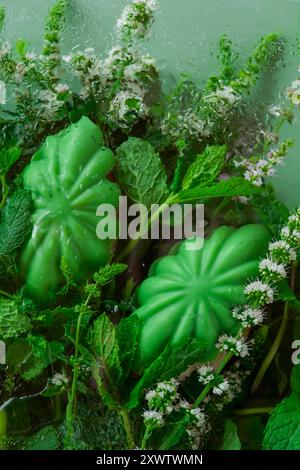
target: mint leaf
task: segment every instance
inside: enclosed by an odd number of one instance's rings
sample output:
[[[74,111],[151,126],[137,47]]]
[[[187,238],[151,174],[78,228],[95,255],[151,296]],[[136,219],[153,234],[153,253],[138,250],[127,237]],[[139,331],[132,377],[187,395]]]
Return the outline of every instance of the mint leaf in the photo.
[[[9,147],[5,147],[0,150],[0,175],[6,175],[6,174],[12,166],[19,158],[21,154],[21,150],[19,146],[17,145],[15,146]]]
[[[0,9],[0,32],[1,34],[4,25],[5,19],[5,9],[1,4]]]
[[[19,312],[19,308],[16,302],[12,300],[4,298],[0,298],[0,339],[5,340],[16,337],[20,335],[29,330],[31,326],[30,321],[26,315]]]
[[[119,348],[117,340],[115,327],[106,314],[102,314],[99,318],[95,320],[88,334],[88,342],[95,356],[100,359],[100,367],[103,367],[111,386],[120,381],[122,376],[122,371],[119,356]]]
[[[119,348],[119,353],[121,365],[124,375],[123,380],[127,378],[130,372],[134,371],[135,363],[136,365],[138,360],[139,346],[139,341],[141,329],[141,322],[136,315],[132,315],[128,317],[121,320],[117,327],[117,337]]]
[[[101,268],[98,272],[94,274],[93,278],[96,283],[101,287],[105,286],[106,285],[112,281],[115,277],[123,273],[128,267],[128,265],[121,263],[112,263],[114,264],[103,266],[105,267]]]
[[[300,401],[300,364],[293,366],[291,377],[291,386],[292,390],[294,393],[299,399]]]
[[[39,450],[53,450],[58,449],[60,444],[59,441],[59,437],[57,432],[53,426],[49,425],[42,429],[33,436],[29,438],[26,444],[26,450],[32,450],[30,451]]]
[[[195,161],[189,167],[183,181],[182,186],[183,189],[187,189],[190,188],[197,183],[202,186],[207,186],[213,182],[219,174],[221,170],[224,165],[227,148],[224,144],[223,146],[207,146],[202,154],[198,155]]]
[[[26,54],[27,50],[27,43],[26,41],[22,39],[18,39],[16,43],[16,49],[17,53],[21,56],[24,56]]]
[[[117,158],[116,175],[118,183],[124,190],[127,196],[134,201],[145,204],[148,208],[152,203],[160,203],[168,196],[169,190],[167,184],[167,176],[159,155],[149,142],[135,137],[131,137],[119,147],[116,152]]]
[[[239,177],[232,177],[232,178],[225,180],[220,181],[214,185],[208,186],[204,186],[200,185],[192,189],[188,189],[180,191],[175,197],[174,195],[173,202],[183,202],[204,201],[211,198],[218,197],[248,196],[258,193],[261,190],[248,181],[243,178]]]
[[[237,428],[236,424],[228,418],[225,422],[224,427],[224,431],[223,442],[220,450],[240,450],[241,448],[241,443],[238,435]]]
[[[30,231],[31,227],[31,212],[30,214],[31,201],[30,192],[25,190],[20,189],[15,191],[6,204],[2,213],[0,225],[0,255],[7,255],[9,254],[22,245]]]
[[[180,344],[175,346],[168,344],[166,348],[150,366],[145,370],[143,375],[132,391],[126,406],[130,409],[138,406],[140,398],[144,390],[151,385],[161,380],[168,380],[173,377],[177,377],[181,373],[186,370],[188,366],[200,360],[207,346],[195,339],[187,338]]]
[[[292,393],[289,397],[285,398],[275,409],[272,413],[267,424],[264,435],[263,448],[267,450],[300,450],[300,401],[296,394]]]
[[[29,381],[41,374],[44,369],[48,364],[41,359],[35,358],[32,353],[32,349],[28,341],[24,338],[20,338],[8,346],[7,353],[7,357],[6,357],[9,370],[11,375],[20,375],[25,381]]]

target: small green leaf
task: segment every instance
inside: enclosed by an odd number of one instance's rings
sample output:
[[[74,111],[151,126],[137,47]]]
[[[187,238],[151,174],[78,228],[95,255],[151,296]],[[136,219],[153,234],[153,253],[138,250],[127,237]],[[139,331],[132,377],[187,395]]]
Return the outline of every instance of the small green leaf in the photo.
[[[223,146],[207,146],[203,153],[197,156],[196,160],[192,163],[188,169],[183,181],[182,186],[183,189],[187,189],[193,187],[197,183],[201,186],[208,186],[216,179],[224,165],[227,148],[224,144]]]
[[[161,202],[168,196],[169,190],[167,184],[167,176],[159,155],[155,151],[151,144],[144,140],[135,137],[131,137],[117,149],[117,159],[116,176],[118,182],[125,192],[133,201],[145,204],[148,208],[152,204]]]
[[[292,394],[279,403],[271,415],[265,429],[263,448],[267,450],[300,450],[300,401],[296,394],[292,392]]]
[[[249,416],[239,416],[234,419],[237,424],[239,437],[242,444],[242,450],[261,450],[262,446],[263,436],[265,426],[264,425],[261,416],[255,415]]]
[[[26,41],[22,39],[18,39],[16,43],[16,49],[17,53],[21,56],[24,56],[26,54],[27,50],[27,43]]]
[[[6,357],[9,370],[11,375],[19,374],[25,381],[29,381],[41,374],[41,373],[47,365],[43,360],[34,357],[32,353],[32,349],[28,341],[24,338],[20,338],[8,346],[7,353]]]
[[[6,340],[10,338],[14,338],[20,335],[29,330],[31,326],[30,321],[26,315],[19,312],[19,308],[16,302],[12,300],[4,298],[0,298],[0,340]]]
[[[102,366],[112,387],[121,380],[122,372],[119,356],[119,348],[116,336],[116,329],[106,314],[102,314],[99,318],[95,320],[88,334],[88,342],[95,356],[100,359],[100,366]]]
[[[31,228],[31,214],[30,210],[31,204],[31,199],[30,192],[26,190],[17,189],[9,199],[2,212],[0,227],[0,255],[8,255],[22,245],[29,233]]]
[[[59,437],[57,432],[53,426],[48,426],[43,428],[27,441],[26,446],[26,450],[53,450],[58,449],[60,444],[59,441]]]
[[[232,177],[229,179],[220,181],[213,185],[209,186],[205,186],[199,185],[192,189],[188,189],[180,191],[177,195],[174,196],[173,202],[183,202],[204,201],[211,198],[219,197],[248,196],[258,193],[260,189],[252,184],[248,181],[243,178],[237,177]]]
[[[291,387],[293,392],[299,399],[300,401],[300,364],[293,366],[291,377]]]
[[[2,176],[6,174],[13,165],[19,158],[21,154],[21,150],[19,146],[17,144],[16,146],[6,147],[2,148],[0,151],[0,175]]]
[[[241,448],[241,443],[238,435],[237,428],[236,424],[228,418],[225,422],[224,427],[224,431],[223,442],[220,450],[240,450]]]
[[[139,346],[139,342],[141,329],[141,322],[137,316],[133,315],[128,317],[121,320],[117,327],[117,338],[119,346],[119,352],[120,360],[122,368],[124,374],[123,381],[134,369],[135,365],[138,361]]]
[[[2,6],[0,6],[0,31],[1,33],[4,25],[5,19],[5,8]]]
[[[161,380],[168,380],[173,377],[177,377],[181,373],[190,365],[200,360],[207,346],[195,339],[186,338],[183,342],[175,347],[169,344],[153,363],[145,370],[142,377],[131,392],[127,405],[126,405],[129,409],[137,407],[139,404],[140,398],[144,390],[151,385]]]
[[[93,278],[96,283],[101,287],[102,287],[108,284],[117,276],[123,273],[128,267],[126,264],[120,263],[113,263],[115,264],[107,265],[105,266],[98,271],[98,272],[94,274]]]

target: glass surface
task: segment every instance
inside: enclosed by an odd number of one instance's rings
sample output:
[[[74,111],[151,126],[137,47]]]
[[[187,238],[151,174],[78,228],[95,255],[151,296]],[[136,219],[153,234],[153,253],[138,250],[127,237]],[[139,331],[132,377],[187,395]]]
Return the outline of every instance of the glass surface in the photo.
[[[219,37],[226,32],[235,43],[244,57],[248,54],[261,36],[271,32],[280,32],[287,42],[284,66],[272,76],[264,77],[264,83],[260,82],[259,86],[261,93],[257,96],[257,100],[279,101],[279,97],[297,76],[297,68],[300,63],[300,58],[297,54],[296,41],[300,28],[300,0],[159,0],[160,8],[156,15],[156,20],[151,38],[144,46],[155,59],[162,70],[166,86],[172,82],[176,76],[182,72],[187,72],[195,77],[199,82],[203,81],[217,69],[216,46]],[[67,21],[63,42],[64,49],[94,47],[101,56],[111,48],[113,27],[123,8],[128,2],[124,0],[73,0]],[[42,43],[44,19],[50,6],[54,4],[54,0],[1,0],[7,11],[6,38],[12,42],[20,38],[26,39],[38,53]],[[296,146],[290,153],[285,165],[280,168],[278,175],[272,180],[278,195],[290,208],[300,203],[300,187],[299,183],[300,165],[300,149],[299,114],[297,112],[294,127],[286,125],[281,132],[281,138],[290,137],[296,139]]]

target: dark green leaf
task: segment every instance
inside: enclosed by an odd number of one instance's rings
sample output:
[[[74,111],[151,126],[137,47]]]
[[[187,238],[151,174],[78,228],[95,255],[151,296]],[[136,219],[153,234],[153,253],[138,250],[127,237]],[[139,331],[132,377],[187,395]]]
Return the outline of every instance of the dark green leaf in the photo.
[[[119,353],[121,365],[124,374],[123,381],[134,369],[135,365],[138,361],[139,341],[141,329],[141,323],[138,317],[134,315],[129,316],[129,317],[122,319],[118,325],[117,330],[117,338],[119,346]]]
[[[216,179],[224,165],[227,148],[224,144],[224,146],[207,146],[203,153],[197,156],[196,160],[189,167],[185,176],[182,184],[182,188],[185,189],[192,188],[197,183],[201,186],[208,186]]]
[[[42,429],[27,441],[26,446],[26,450],[54,450],[59,448],[59,437],[57,432],[53,426],[48,426]]]
[[[88,337],[88,341],[92,351],[97,358],[100,358],[100,366],[103,367],[111,385],[112,386],[121,380],[122,372],[119,356],[119,348],[116,334],[116,330],[113,324],[107,316],[106,314],[102,314],[93,324],[89,331]]]
[[[4,25],[5,19],[5,8],[2,6],[0,6],[0,31],[1,33]]]
[[[19,146],[15,145],[17,146],[5,147],[0,150],[0,175],[5,175],[16,161],[18,160],[21,154],[21,150]]]
[[[214,185],[205,187],[201,186],[198,186],[192,189],[183,190],[178,193],[174,198],[173,202],[185,202],[204,201],[211,198],[219,197],[248,196],[258,193],[260,189],[256,187],[248,181],[243,178],[237,177],[232,177],[232,178],[225,180],[220,181]]]
[[[291,377],[291,386],[292,390],[294,393],[298,398],[300,401],[300,364],[293,366]]]
[[[241,448],[241,443],[238,435],[237,428],[236,424],[232,421],[230,419],[226,419],[224,426],[224,431],[223,442],[220,450],[240,450]]]
[[[29,330],[31,326],[30,321],[26,315],[19,312],[19,307],[17,303],[13,300],[8,299],[4,298],[0,298],[0,339],[5,340],[11,338],[15,338]]]
[[[133,201],[145,204],[148,208],[152,203],[160,203],[167,197],[169,192],[167,184],[167,176],[159,155],[155,151],[151,144],[144,140],[133,137],[131,137],[117,149],[117,159],[116,176],[118,182],[125,192]]]
[[[264,429],[264,425],[260,416],[242,416],[236,417],[235,421],[237,424],[239,437],[242,444],[242,450],[261,450],[262,446],[263,437]]]
[[[95,282],[101,287],[105,286],[106,285],[110,282],[117,276],[123,273],[128,267],[126,264],[120,263],[114,263],[110,265],[107,265],[102,268],[96,273],[95,273],[93,277]]]
[[[22,245],[29,233],[31,228],[31,214],[30,210],[31,204],[31,197],[28,191],[19,189],[10,197],[2,213],[0,227],[0,255],[8,255]]]
[[[27,49],[27,45],[26,41],[22,39],[18,39],[16,43],[16,49],[17,53],[21,56],[24,56],[26,53]]]
[[[280,402],[272,413],[266,426],[263,444],[264,449],[269,450],[300,450],[300,401],[296,394],[292,393],[291,395]]]

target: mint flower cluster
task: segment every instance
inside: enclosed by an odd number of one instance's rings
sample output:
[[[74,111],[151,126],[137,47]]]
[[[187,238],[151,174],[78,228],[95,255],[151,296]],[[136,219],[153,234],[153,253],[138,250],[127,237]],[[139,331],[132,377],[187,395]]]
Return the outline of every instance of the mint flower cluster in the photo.
[[[153,428],[159,427],[164,424],[164,420],[163,416],[166,414],[170,414],[174,409],[176,403],[179,399],[179,395],[177,390],[179,383],[173,378],[169,381],[161,382],[157,384],[156,388],[147,392],[145,398],[148,404],[149,409],[143,413],[144,421],[147,427]]]
[[[264,177],[273,177],[276,173],[276,166],[282,164],[284,159],[287,155],[289,149],[294,146],[294,141],[290,139],[286,139],[276,148],[272,149],[268,152],[266,156],[254,156],[250,158],[245,158],[241,157],[234,160],[234,164],[236,168],[241,168],[244,178],[249,181],[253,184],[257,186],[262,186],[264,182]]]
[[[269,244],[267,256],[259,262],[259,270],[260,274],[258,278],[250,282],[245,286],[244,293],[247,299],[247,304],[243,306],[234,306],[232,313],[233,317],[237,319],[241,324],[242,328],[246,328],[255,326],[263,322],[265,316],[264,309],[265,306],[274,302],[276,298],[276,284],[287,277],[289,265],[296,261],[298,251],[300,243],[300,207],[296,212],[288,218],[287,224],[281,230],[278,239],[273,241]],[[236,356],[245,357],[249,354],[249,345],[242,336],[238,337],[229,336],[224,334],[219,337],[216,347],[223,352],[229,352]],[[208,383],[204,380],[202,377],[202,383]],[[210,371],[211,377],[214,371]]]
[[[121,16],[117,22],[116,28],[118,33],[123,41],[130,44],[137,38],[144,38],[148,32],[153,22],[153,16],[154,12],[157,8],[157,4],[156,0],[133,0],[132,4],[125,7]]]
[[[150,432],[155,429],[165,424],[164,418],[174,412],[177,413],[183,413],[188,418],[189,426],[198,428],[202,426],[205,420],[205,416],[200,408],[193,408],[187,401],[183,399],[178,392],[179,383],[174,377],[168,381],[159,382],[154,389],[148,391],[145,396],[147,403],[148,409],[143,412],[144,423]]]
[[[290,98],[291,103],[297,106],[298,107],[300,107],[300,78],[296,79],[298,80],[293,81],[290,88],[288,88],[287,93],[289,100]],[[298,69],[298,72],[300,72],[300,66]]]

